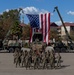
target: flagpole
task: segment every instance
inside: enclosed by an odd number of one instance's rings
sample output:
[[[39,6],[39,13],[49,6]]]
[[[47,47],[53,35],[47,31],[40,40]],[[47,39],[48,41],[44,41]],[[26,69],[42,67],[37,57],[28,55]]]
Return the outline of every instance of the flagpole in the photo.
[[[22,36],[23,38],[24,28],[24,13],[23,8],[19,8],[19,12],[21,12],[21,18],[22,16],[21,23],[23,24],[22,29]]]

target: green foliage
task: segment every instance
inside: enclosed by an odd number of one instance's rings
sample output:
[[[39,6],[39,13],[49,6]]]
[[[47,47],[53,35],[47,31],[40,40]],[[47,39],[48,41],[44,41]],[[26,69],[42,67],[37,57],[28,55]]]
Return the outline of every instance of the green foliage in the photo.
[[[24,46],[25,48],[29,48],[29,43],[25,43]]]
[[[4,11],[6,12],[2,12],[4,13],[0,15],[0,27],[1,31],[0,29],[0,35],[3,35],[1,36],[0,37],[0,39],[3,39],[6,35],[9,30],[13,30],[10,32],[15,33],[13,32],[18,33],[20,33],[20,27],[18,26],[20,22],[20,20],[19,11],[16,9],[12,10],[7,11],[9,12]],[[19,30],[16,32],[15,29]],[[11,29],[12,28],[14,29]],[[2,32],[2,30],[3,30],[3,31]]]
[[[60,38],[57,30],[51,29],[50,32],[50,39],[53,40],[53,38],[57,41],[61,40],[61,38]]]
[[[30,35],[30,25],[26,25],[24,28],[24,34],[25,38],[29,37]]]
[[[18,21],[15,21],[11,29],[11,34],[13,34],[14,36],[14,34],[20,37],[22,33],[21,32],[21,26],[20,26]]]

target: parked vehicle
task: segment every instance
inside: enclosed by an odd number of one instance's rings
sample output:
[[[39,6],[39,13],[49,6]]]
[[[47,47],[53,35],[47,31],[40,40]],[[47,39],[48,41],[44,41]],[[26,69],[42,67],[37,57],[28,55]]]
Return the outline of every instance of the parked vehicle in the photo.
[[[54,43],[54,48],[55,52],[59,52],[57,51],[62,52],[66,52],[68,47],[62,42],[58,42]]]
[[[21,47],[22,41],[21,43],[17,40],[10,40],[8,41],[7,50],[9,50],[9,52],[14,52],[16,48],[17,49],[21,50],[22,45]]]
[[[0,50],[4,49],[3,48],[3,44],[1,38],[0,40]]]
[[[66,35],[68,39],[67,41],[71,42],[70,43],[68,46],[69,49],[74,50],[74,44],[71,37],[70,36],[67,30],[63,20],[59,11],[57,5],[55,8],[54,6],[54,11],[57,11],[59,17],[64,28]],[[62,43],[61,45],[58,46],[62,46],[63,45],[65,47]]]

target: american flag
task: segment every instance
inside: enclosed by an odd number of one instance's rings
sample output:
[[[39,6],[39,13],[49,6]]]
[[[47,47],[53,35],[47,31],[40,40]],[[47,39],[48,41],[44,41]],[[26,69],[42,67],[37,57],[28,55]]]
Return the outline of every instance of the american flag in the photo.
[[[31,27],[30,34],[30,42],[32,42],[32,39],[34,32],[41,32],[43,36],[43,42],[46,42],[48,44],[49,43],[50,29],[50,13],[47,13],[43,14],[27,14],[27,16],[29,19]]]
[[[39,21],[39,15],[37,14],[27,14],[28,19],[29,17],[30,24],[32,28],[40,28]]]

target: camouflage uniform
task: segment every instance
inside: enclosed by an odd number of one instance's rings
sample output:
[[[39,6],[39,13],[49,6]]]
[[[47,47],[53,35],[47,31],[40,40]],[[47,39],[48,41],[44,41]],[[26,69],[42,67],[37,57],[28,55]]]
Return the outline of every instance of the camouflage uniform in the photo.
[[[61,57],[60,53],[57,53],[57,58],[56,56],[57,62],[57,67],[61,67]]]
[[[55,55],[54,51],[51,51],[50,54],[50,66],[51,68],[55,68]]]
[[[25,54],[22,50],[21,61],[22,67],[25,66]]]
[[[19,52],[17,51],[15,52],[14,53],[14,63],[16,64],[16,68],[18,63],[20,67],[19,58]]]
[[[16,62],[16,60],[18,52],[15,50],[14,55],[13,53],[14,59],[14,65]]]
[[[46,51],[43,58],[43,69],[46,68],[48,68],[48,55]]]
[[[32,55],[31,50],[29,53],[28,51],[27,60],[27,64],[26,69],[29,68],[30,69],[32,61]]]

